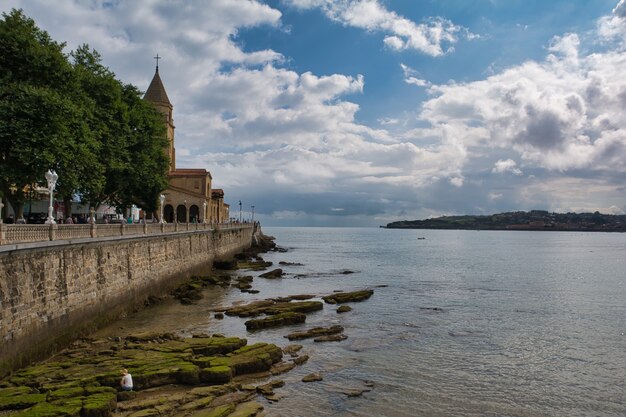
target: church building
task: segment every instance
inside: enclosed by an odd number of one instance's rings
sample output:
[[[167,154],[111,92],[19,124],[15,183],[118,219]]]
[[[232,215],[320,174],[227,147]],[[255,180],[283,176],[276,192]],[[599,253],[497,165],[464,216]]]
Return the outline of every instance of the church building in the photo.
[[[144,100],[151,102],[159,112],[163,114],[167,129],[168,144],[167,153],[170,159],[169,174],[169,186],[163,193],[165,197],[163,212],[164,220],[169,223],[176,222],[205,222],[222,223],[229,220],[229,205],[223,202],[224,194],[222,190],[212,190],[212,175],[205,169],[176,169],[175,134],[175,128],[173,118],[173,107],[167,95],[159,74],[158,63],[155,74],[144,96]]]

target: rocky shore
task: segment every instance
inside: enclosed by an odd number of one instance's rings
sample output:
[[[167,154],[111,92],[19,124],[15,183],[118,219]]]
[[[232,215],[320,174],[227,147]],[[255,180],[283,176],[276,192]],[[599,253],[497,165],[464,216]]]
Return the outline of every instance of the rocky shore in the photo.
[[[285,384],[278,376],[306,363],[310,355],[301,354],[302,345],[289,344],[281,348],[275,344],[260,342],[249,344],[247,339],[216,334],[195,334],[188,338],[171,333],[137,333],[132,335],[82,339],[43,363],[23,369],[0,381],[0,416],[41,417],[59,417],[63,416],[92,417],[121,416],[130,417],[171,416],[209,417],[227,416],[236,417],[266,416],[265,403],[281,400],[275,391]],[[307,315],[323,309],[325,304],[338,305],[337,312],[347,312],[351,310],[345,303],[364,301],[374,293],[370,288],[352,292],[338,291],[331,294],[299,294],[253,301],[228,307],[216,307],[212,313],[218,320],[225,316],[242,318],[242,323],[248,331],[253,331],[305,323]],[[280,279],[284,274],[281,268],[267,271],[273,264],[262,259],[260,254],[267,251],[285,252],[276,246],[272,237],[261,237],[250,251],[239,255],[233,262],[223,262],[214,266],[229,271],[237,270],[237,276],[215,269],[212,275],[194,277],[174,291],[172,295],[184,305],[195,304],[211,286],[216,286],[254,293],[252,271],[260,278]],[[316,342],[339,342],[347,338],[343,326],[331,325],[327,327],[315,327],[286,334],[288,341],[312,338]],[[135,388],[129,392],[119,390],[120,372],[124,368],[131,372]],[[315,373],[303,378],[303,382],[322,381],[323,375]],[[151,298],[150,304],[159,303],[159,299]],[[349,390],[345,395],[356,396],[355,392]],[[282,267],[301,263],[282,263]]]

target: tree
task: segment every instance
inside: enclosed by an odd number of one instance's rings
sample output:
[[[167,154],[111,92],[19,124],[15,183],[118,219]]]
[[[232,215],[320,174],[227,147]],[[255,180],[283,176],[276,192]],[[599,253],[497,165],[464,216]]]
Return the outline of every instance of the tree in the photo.
[[[66,94],[72,87],[72,68],[62,50],[65,45],[53,41],[47,33],[37,28],[33,20],[25,17],[21,11],[13,10],[8,14],[3,13],[0,23],[0,43],[4,46],[0,55],[0,189],[20,218],[23,214],[24,192],[25,187],[43,181],[43,174],[50,168],[62,169],[58,163],[76,138],[76,132],[84,131],[81,120],[81,111]]]
[[[117,207],[121,211],[135,204],[150,211],[156,210],[158,194],[167,187],[167,173],[169,162],[164,150],[168,144],[165,127],[160,114],[148,103],[141,99],[141,94],[137,88],[131,85],[122,85],[110,70],[102,65],[100,55],[84,44],[73,52],[74,65],[81,87],[93,102],[93,116],[88,123],[100,143],[99,158],[103,163],[97,179],[83,189],[82,194],[85,200],[96,206],[104,202]]]
[[[152,211],[156,209],[158,194],[167,187],[167,169],[169,162],[164,151],[167,145],[166,131],[161,117],[151,105],[143,101],[139,91],[134,86],[122,84],[109,69],[102,65],[100,54],[84,45],[71,53],[72,61],[63,52],[64,44],[55,42],[19,10],[13,10],[8,14],[4,13],[0,22],[0,43],[3,47],[0,53],[0,190],[20,217],[25,197],[25,188],[31,184],[44,183],[44,173],[53,167],[59,174],[56,194],[66,202],[66,215],[72,214],[70,201],[77,196],[94,207],[106,202],[121,210],[135,204]]]
[[[107,184],[113,192],[110,201],[113,205],[122,208],[127,208],[135,204],[149,211],[154,211],[158,208],[157,198],[161,191],[167,188],[167,175],[169,164],[169,159],[165,152],[168,142],[166,134],[166,128],[161,115],[152,105],[141,99],[141,94],[137,88],[131,85],[125,85],[123,89],[123,99],[126,106],[127,118],[123,127],[123,142],[119,154],[122,158],[121,164],[116,167],[116,175],[108,179]]]

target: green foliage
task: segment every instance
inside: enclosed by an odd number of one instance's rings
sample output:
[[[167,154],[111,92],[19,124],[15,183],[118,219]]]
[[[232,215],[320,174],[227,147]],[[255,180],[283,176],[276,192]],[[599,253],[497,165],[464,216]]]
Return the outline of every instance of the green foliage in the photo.
[[[84,44],[71,53],[71,58],[62,52],[65,44],[55,42],[20,10],[13,10],[0,18],[0,42],[3,46],[0,56],[0,191],[17,211],[19,217],[25,198],[25,187],[36,184],[45,185],[44,174],[49,169],[55,169],[60,176],[56,188],[58,197],[67,201],[78,195],[93,206],[108,203],[122,210],[134,204],[153,211],[157,208],[157,196],[167,185],[168,158],[164,150],[167,145],[166,130],[161,117],[151,105],[142,100],[139,90],[133,86],[122,84],[109,69],[102,65],[100,55]]]

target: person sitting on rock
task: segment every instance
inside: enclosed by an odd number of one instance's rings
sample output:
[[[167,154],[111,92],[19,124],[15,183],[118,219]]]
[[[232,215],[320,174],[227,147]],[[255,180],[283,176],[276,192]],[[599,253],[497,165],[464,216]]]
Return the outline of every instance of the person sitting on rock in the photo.
[[[129,373],[127,369],[123,369],[119,372],[122,376],[120,383],[121,389],[123,391],[132,391],[133,387],[133,382],[131,374]]]

